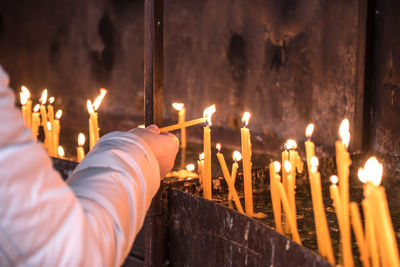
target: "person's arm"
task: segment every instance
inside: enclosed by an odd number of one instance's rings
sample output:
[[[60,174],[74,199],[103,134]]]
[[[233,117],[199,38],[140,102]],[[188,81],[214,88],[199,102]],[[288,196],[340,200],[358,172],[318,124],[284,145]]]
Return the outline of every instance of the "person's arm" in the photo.
[[[0,224],[0,266],[117,266],[121,265],[142,223],[147,209],[159,185],[160,177],[172,164],[178,149],[174,137],[155,133],[142,129],[127,133],[113,133],[101,138],[94,148],[80,164],[69,179],[67,185],[53,168],[49,157],[41,144],[35,142],[29,129],[25,127],[21,114],[15,106],[15,98],[8,86],[8,78],[0,67]],[[161,156],[152,145],[158,142],[168,145],[165,152],[170,154]],[[163,160],[170,160],[167,164]]]

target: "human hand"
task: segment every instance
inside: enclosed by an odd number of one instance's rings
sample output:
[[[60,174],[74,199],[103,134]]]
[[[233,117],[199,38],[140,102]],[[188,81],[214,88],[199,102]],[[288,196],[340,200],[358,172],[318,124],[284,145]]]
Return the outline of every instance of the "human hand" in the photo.
[[[155,125],[151,125],[145,128],[136,128],[130,131],[131,132],[142,138],[151,149],[157,160],[159,164],[160,174],[161,180],[173,167],[174,163],[179,147],[179,142],[178,138],[174,135],[170,133],[164,133],[160,134],[160,129]]]

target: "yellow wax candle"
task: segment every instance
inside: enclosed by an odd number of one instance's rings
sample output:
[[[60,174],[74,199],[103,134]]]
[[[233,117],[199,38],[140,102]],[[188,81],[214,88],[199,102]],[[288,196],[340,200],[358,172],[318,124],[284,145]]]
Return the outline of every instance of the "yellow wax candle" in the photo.
[[[275,161],[276,162],[272,162],[269,164],[270,184],[270,190],[272,203],[274,218],[276,231],[282,234],[283,234],[281,218],[281,202],[279,196],[279,190],[276,184],[278,179],[280,179],[278,173],[281,167],[279,162]]]
[[[201,153],[199,156],[199,160],[197,161],[198,165],[198,169],[199,183],[202,184],[203,184],[204,176],[204,153]],[[204,191],[204,188],[203,189]]]
[[[40,102],[41,103],[40,107],[41,121],[41,125],[42,125],[45,137],[44,141],[44,145],[49,152],[49,140],[48,135],[49,135],[48,131],[47,122],[48,122],[47,117],[47,113],[45,103],[46,105],[47,99],[47,89],[44,89],[41,95]]]
[[[233,184],[234,188],[235,186],[236,179],[237,173],[237,169],[238,171],[239,166],[237,162],[241,160],[242,158],[241,153],[238,151],[234,151],[233,153],[233,157],[234,163],[232,165],[231,177]],[[229,193],[228,198],[228,202],[229,200],[233,200],[233,197],[230,191]]]
[[[64,150],[62,146],[58,146],[57,150],[57,154],[59,158],[63,159],[65,158],[65,154]]]
[[[288,187],[287,192],[287,196],[289,203],[289,205],[292,211],[292,213],[295,219],[296,229],[297,227],[297,221],[296,216],[297,218],[296,212],[295,193],[295,183],[294,179],[292,175],[292,166],[291,164],[287,159],[284,163],[284,172],[286,172],[287,178],[287,185]]]
[[[369,267],[370,265],[369,258],[368,249],[365,238],[361,218],[358,207],[357,203],[351,201],[350,206],[351,216],[351,220],[354,232],[358,246],[360,254],[360,258],[362,263],[364,267]]]
[[[94,143],[98,143],[97,142],[99,139],[99,132],[100,130],[98,124],[98,113],[96,112],[94,112],[90,114],[90,116],[92,120],[92,127],[94,138]]]
[[[218,158],[226,183],[228,184],[229,192],[232,194],[236,207],[240,213],[244,214],[244,211],[239,199],[237,192],[234,186],[227,167],[224,157],[220,152],[220,148],[221,148],[220,144],[217,144],[217,150],[218,148],[217,157]]]
[[[39,130],[40,122],[40,116],[39,112],[40,106],[38,103],[34,108],[33,110],[34,112],[32,114],[32,127],[31,127],[33,135],[36,141],[37,139]]]
[[[32,102],[30,99],[31,95],[30,92],[27,87],[23,86],[21,86],[20,101],[21,99],[22,108],[22,112],[26,126],[30,128],[32,127],[32,112],[31,114],[32,108]]]
[[[334,265],[335,262],[331,240],[323,202],[320,173],[318,171],[318,164],[319,166],[318,158],[312,157],[310,160],[310,184],[312,195],[313,208],[316,227],[317,238],[319,250],[322,256],[328,259],[329,262]]]
[[[89,144],[90,150],[92,149],[96,141],[95,138],[93,123],[93,116],[91,114],[95,113],[94,112],[93,106],[90,100],[87,100],[87,108],[90,115],[89,120],[89,139],[90,143]]]
[[[21,105],[21,110],[22,116],[24,120],[25,125],[28,126],[27,119],[27,109],[26,105],[27,99],[24,93],[22,92],[20,92],[20,102],[22,106]]]
[[[51,124],[54,125],[54,107],[52,105],[54,101],[54,97],[50,97],[48,100],[47,111],[48,118]]]
[[[107,93],[107,90],[101,87],[99,96],[93,101],[93,105],[91,110],[89,110],[89,102],[87,103],[89,114],[90,112],[90,118],[92,122],[92,123],[93,143],[91,145],[91,149],[94,145],[99,139],[99,129],[100,131],[98,124],[98,113],[96,112],[98,109],[102,101]]]
[[[368,248],[369,255],[371,259],[372,265],[374,267],[380,267],[379,258],[377,243],[377,239],[374,228],[373,215],[374,217],[373,212],[368,204],[369,200],[367,198],[362,201],[362,205],[364,214],[365,226],[365,237]]]
[[[282,202],[282,205],[286,214],[287,219],[289,226],[290,224],[291,231],[290,231],[292,235],[294,241],[301,245],[301,240],[299,235],[298,232],[297,226],[296,219],[290,207],[289,202],[284,189],[282,183],[278,182],[276,184],[280,194],[280,198]]]
[[[253,211],[253,201],[252,188],[251,157],[252,156],[251,149],[250,132],[248,128],[246,127],[248,123],[250,116],[250,112],[246,112],[243,114],[242,121],[245,126],[241,130],[241,135],[242,157],[243,170],[244,182],[245,208],[246,214],[248,216],[253,216],[254,212]]]
[[[209,126],[213,125],[212,124],[211,119],[212,115],[215,111],[215,105],[212,105],[204,110],[203,115],[204,118],[206,118],[206,125],[203,129],[204,139],[203,138],[204,158],[204,166],[203,185],[204,197],[207,199],[212,200],[212,184],[211,161],[211,130]]]
[[[62,110],[58,110],[55,115],[55,118],[53,122],[53,133],[54,143],[55,147],[58,147],[59,145],[60,127],[60,121],[62,114]]]
[[[305,142],[305,149],[306,153],[307,165],[309,173],[310,175],[310,167],[311,169],[310,162],[311,158],[315,156],[315,146],[313,142],[310,139],[314,130],[314,124],[309,124],[306,129],[306,135],[307,139]]]
[[[168,132],[171,131],[181,129],[187,127],[193,126],[199,124],[205,123],[206,122],[206,118],[199,118],[193,120],[187,121],[181,124],[176,124],[160,128],[160,133]]]
[[[55,151],[56,149],[54,145],[54,139],[52,135],[52,126],[50,122],[47,122],[47,134],[48,134],[46,138],[48,139],[48,152],[50,156],[55,157],[57,156],[57,153]]]
[[[78,140],[77,155],[77,162],[81,162],[82,160],[85,156],[84,148],[83,147],[85,143],[85,135],[82,133],[81,132],[78,136]]]
[[[181,124],[185,123],[185,118],[186,110],[183,103],[173,103],[172,105],[174,109],[178,111],[178,124]],[[181,148],[186,148],[187,143],[186,138],[186,127],[182,127],[181,130],[181,140],[180,144]]]

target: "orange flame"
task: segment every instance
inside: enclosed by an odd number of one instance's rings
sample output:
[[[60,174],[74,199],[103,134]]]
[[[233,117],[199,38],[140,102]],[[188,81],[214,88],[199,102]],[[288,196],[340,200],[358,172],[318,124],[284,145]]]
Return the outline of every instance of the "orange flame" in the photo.
[[[247,126],[251,115],[249,112],[245,112],[242,117],[242,123],[246,126]]]
[[[288,139],[285,144],[285,149],[290,150],[295,149],[297,148],[297,144],[295,140],[293,139]]]
[[[221,149],[221,144],[219,143],[217,143],[216,148],[218,151],[219,153]]]
[[[54,97],[50,97],[48,100],[49,104],[52,104],[54,102],[55,98]]]
[[[28,99],[31,97],[31,94],[29,90],[26,86],[21,86],[21,90],[23,94],[24,93]]]
[[[216,109],[215,105],[212,105],[208,107],[203,111],[203,116],[206,120],[206,124],[209,126],[213,125],[212,124],[211,119],[213,114],[216,110]]]
[[[312,135],[314,130],[314,124],[310,123],[312,124],[309,124],[306,128],[305,134],[307,138],[311,138]]]
[[[52,130],[52,126],[51,122],[47,122],[47,126],[48,130]]]
[[[187,171],[194,171],[195,169],[195,165],[193,164],[188,164],[186,167]]]
[[[65,154],[64,150],[62,146],[58,146],[58,155],[61,159],[62,158],[66,155]]]
[[[318,171],[319,161],[317,157],[313,156],[310,160],[311,172],[316,172]]]
[[[346,145],[344,146],[348,147],[350,139],[349,125],[349,121],[346,117],[341,123],[340,127],[339,128],[339,135],[342,141],[343,145]]]
[[[332,175],[330,178],[330,180],[332,183],[332,184],[336,185],[338,181],[338,177],[336,175]]]
[[[204,160],[204,153],[200,153],[202,154],[199,154],[199,160]]]
[[[28,100],[28,98],[26,94],[22,92],[20,92],[20,103],[23,105],[25,105]]]
[[[85,143],[85,139],[86,139],[84,134],[83,133],[79,133],[78,138],[78,146],[83,146]]]
[[[172,106],[175,110],[179,111],[183,109],[184,107],[184,103],[173,103]]]
[[[92,103],[90,100],[87,100],[87,109],[89,113],[90,114],[94,113],[94,111]]]
[[[44,89],[42,92],[40,100],[40,103],[43,105],[46,103],[47,99],[48,92],[47,89]]]
[[[40,108],[40,105],[38,104],[37,103],[33,109],[34,112],[38,112]]]
[[[289,173],[291,172],[292,168],[291,163],[287,160],[285,160],[284,163],[284,167],[286,172]]]
[[[61,120],[62,114],[62,110],[60,109],[56,112],[55,117],[55,118],[59,120],[60,118]]]
[[[234,151],[233,154],[233,160],[236,162],[241,160],[242,158],[242,156],[240,152],[238,151]]]
[[[93,105],[94,110],[97,111],[102,101],[107,93],[107,90],[103,88],[101,88],[100,91],[100,95],[94,100]]]
[[[358,173],[359,175],[359,179],[362,181],[366,181],[371,183],[376,186],[379,186],[381,182],[382,178],[383,170],[383,165],[375,158],[377,157],[370,157],[367,161],[364,166],[364,168],[359,168],[363,170],[361,172],[360,169]],[[360,176],[361,173],[361,178]]]
[[[278,161],[274,161],[274,164],[275,172],[279,173],[280,169],[281,169],[281,165]]]

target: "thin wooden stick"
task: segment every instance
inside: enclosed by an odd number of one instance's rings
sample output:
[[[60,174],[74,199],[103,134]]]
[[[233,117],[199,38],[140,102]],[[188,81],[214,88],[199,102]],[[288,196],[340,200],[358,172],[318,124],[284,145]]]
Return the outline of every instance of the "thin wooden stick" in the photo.
[[[203,123],[206,121],[206,118],[201,118],[197,119],[185,122],[180,124],[176,124],[161,128],[160,127],[160,132],[162,133],[171,131],[176,130],[187,127],[192,126]]]

